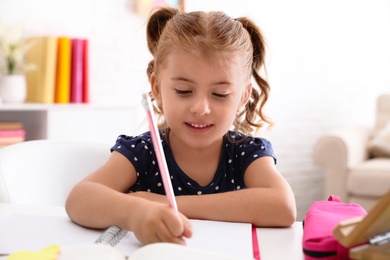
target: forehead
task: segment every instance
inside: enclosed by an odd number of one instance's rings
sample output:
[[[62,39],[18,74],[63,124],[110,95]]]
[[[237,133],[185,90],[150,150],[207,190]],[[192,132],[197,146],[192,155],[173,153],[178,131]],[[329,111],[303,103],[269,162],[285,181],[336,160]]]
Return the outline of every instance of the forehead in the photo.
[[[196,64],[201,63],[205,66],[206,65],[211,68],[220,70],[224,68],[238,65],[240,60],[238,55],[229,55],[223,52],[213,53],[209,53],[201,52],[194,50],[176,50],[169,53],[166,58],[164,64],[165,66],[175,64],[179,66],[183,65],[183,63],[188,63],[188,64],[196,66]]]
[[[158,74],[163,78],[167,79],[180,78],[184,78],[193,82],[206,85],[215,84],[215,82],[229,82],[232,84],[238,86],[247,83],[247,77],[241,66],[237,60],[239,60],[239,56],[230,56],[217,62],[214,60],[210,60],[210,57],[205,57],[193,52],[175,51],[166,57],[164,64],[160,69]]]
[[[238,54],[224,51],[216,51],[212,52],[206,51],[201,51],[197,49],[175,49],[170,51],[162,62],[161,66],[166,68],[168,64],[172,65],[174,64],[183,65],[183,63],[192,63],[195,61],[201,61],[205,63],[214,69],[218,69],[219,70],[227,68],[233,66],[237,69],[242,64],[242,60]]]

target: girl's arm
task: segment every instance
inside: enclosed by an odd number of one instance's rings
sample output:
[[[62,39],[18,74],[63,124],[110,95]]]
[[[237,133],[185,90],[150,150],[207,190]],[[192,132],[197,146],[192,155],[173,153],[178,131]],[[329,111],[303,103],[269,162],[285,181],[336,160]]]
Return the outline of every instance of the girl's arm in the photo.
[[[296,219],[296,206],[293,193],[289,185],[276,168],[273,157],[262,157],[252,162],[246,170],[244,179],[247,189],[215,194],[204,195],[178,196],[176,198],[178,205],[180,211],[189,218],[252,223],[256,226],[268,226],[283,227],[292,225]],[[155,201],[167,203],[163,196],[149,193],[135,193],[134,196],[140,196]]]
[[[244,179],[247,189],[211,195],[177,197],[180,211],[190,218],[203,218],[227,221],[244,222],[252,223],[256,226],[290,226],[296,221],[296,207],[294,195],[289,185],[276,168],[273,157],[262,157],[252,162],[246,170]]]
[[[75,222],[83,226],[93,228],[106,228],[112,225],[116,225],[123,229],[133,231],[142,244],[146,244],[154,242],[171,242],[185,244],[183,237],[191,237],[190,223],[187,218],[180,214],[176,214],[173,210],[166,205],[141,198],[134,197],[126,195],[126,190],[136,182],[136,173],[134,167],[124,156],[119,153],[114,151],[107,162],[103,166],[81,181],[73,188],[68,197],[66,203],[66,210],[70,218]]]

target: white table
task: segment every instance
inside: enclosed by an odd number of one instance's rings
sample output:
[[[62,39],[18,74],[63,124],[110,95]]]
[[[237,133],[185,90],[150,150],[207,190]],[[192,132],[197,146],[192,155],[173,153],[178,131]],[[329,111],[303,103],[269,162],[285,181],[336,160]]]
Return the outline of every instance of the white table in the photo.
[[[278,259],[300,260],[304,259],[302,251],[302,222],[296,222],[292,227],[286,228],[257,228],[257,232],[259,244],[261,260],[280,260]],[[0,203],[0,219],[1,219],[11,214],[27,214],[36,215],[59,216],[66,216],[65,208],[61,207],[21,205],[4,203]]]

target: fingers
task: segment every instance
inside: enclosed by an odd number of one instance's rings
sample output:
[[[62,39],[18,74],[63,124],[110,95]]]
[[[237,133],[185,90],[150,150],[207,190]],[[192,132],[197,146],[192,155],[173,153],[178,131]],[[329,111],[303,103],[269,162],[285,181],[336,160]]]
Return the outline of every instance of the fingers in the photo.
[[[185,238],[189,238],[192,234],[190,221],[186,217],[180,213],[177,213],[172,209],[165,205],[158,203],[150,203],[147,210],[143,212],[142,216],[137,227],[133,231],[139,241],[143,244],[148,244],[158,242],[167,242],[180,244],[185,245],[186,243]]]
[[[183,228],[184,228],[182,235],[183,236],[187,238],[191,238],[192,236],[192,226],[188,218],[183,215],[184,214],[179,213],[181,220],[183,224]]]
[[[158,237],[158,241],[156,242],[165,242],[174,243],[182,245],[186,245],[186,241],[184,237],[182,236],[177,236],[179,237],[174,236],[170,233],[161,232],[155,235]]]
[[[181,244],[185,244],[185,238],[190,238],[192,235],[192,229],[190,221],[183,214],[179,213],[177,213],[172,210],[169,215],[166,219],[164,219],[166,227],[167,228],[163,231],[168,231],[166,232],[161,232],[159,235],[162,240],[163,241],[177,243]],[[173,211],[174,215],[171,215]]]
[[[161,226],[161,229],[156,230],[156,235],[160,242],[168,242],[180,244],[186,244],[185,238],[189,238],[192,234],[191,229],[191,225],[189,221],[185,216],[180,213],[176,213],[173,209],[168,208],[166,215],[162,215],[162,220],[164,225]]]
[[[173,236],[168,232],[161,230],[160,231],[156,230],[151,230],[151,232],[146,232],[142,234],[136,234],[137,239],[141,242],[140,243],[145,245],[148,244],[160,242],[166,242],[179,244],[184,245],[186,244],[184,237],[175,237]]]
[[[172,210],[170,210],[167,215],[163,220],[165,225],[166,225],[167,231],[169,231],[170,235],[174,236],[175,237],[179,237],[183,235],[184,229],[184,225],[181,216],[177,213]]]

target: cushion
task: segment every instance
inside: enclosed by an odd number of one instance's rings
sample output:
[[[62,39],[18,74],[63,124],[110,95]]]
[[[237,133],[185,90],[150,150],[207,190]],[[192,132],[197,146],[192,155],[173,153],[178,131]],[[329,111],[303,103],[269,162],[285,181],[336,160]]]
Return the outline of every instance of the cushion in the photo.
[[[347,188],[349,193],[355,196],[376,197],[381,196],[390,190],[390,158],[375,158],[373,159],[367,160],[361,163],[355,167],[350,171],[349,176],[347,183]]]
[[[370,150],[373,156],[376,157],[390,157],[390,122],[388,122],[383,129],[379,131],[377,135],[372,139],[369,145]]]

